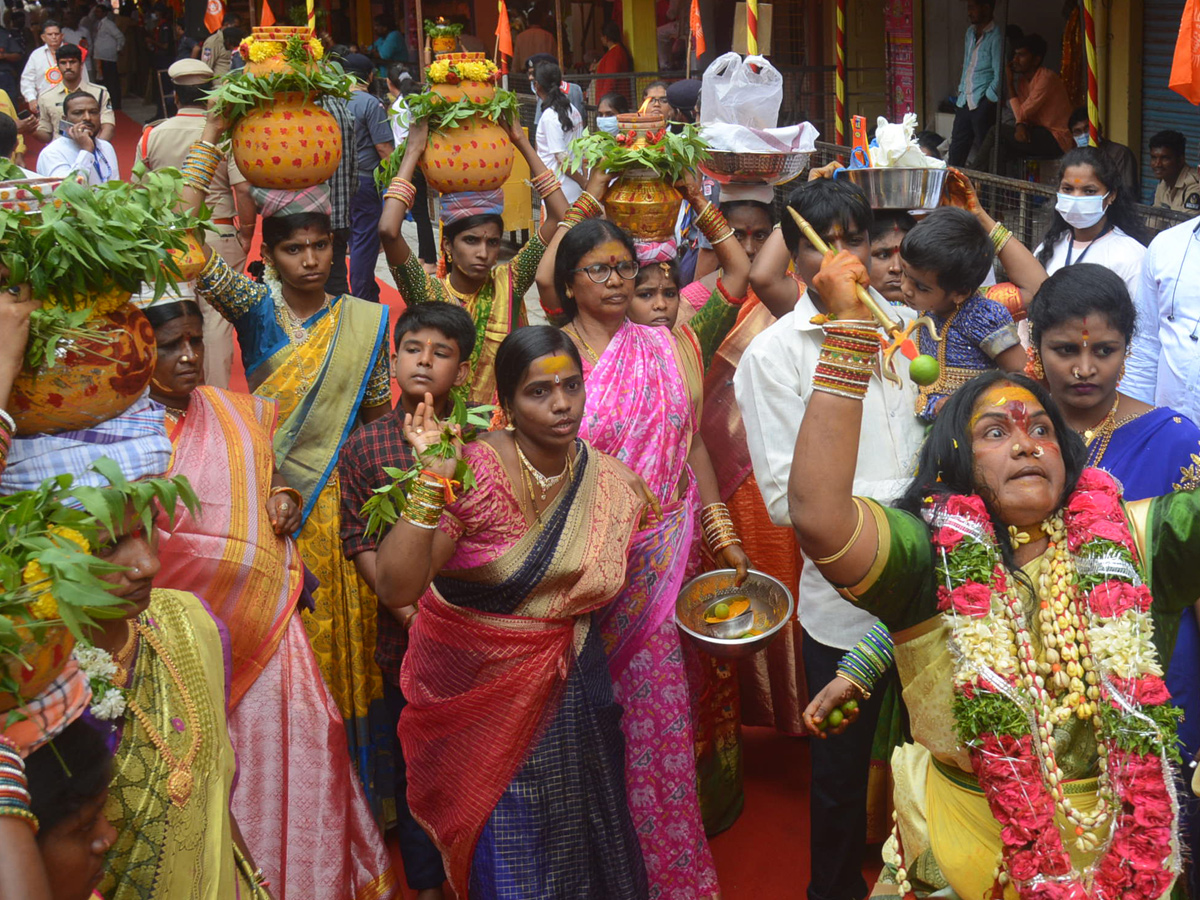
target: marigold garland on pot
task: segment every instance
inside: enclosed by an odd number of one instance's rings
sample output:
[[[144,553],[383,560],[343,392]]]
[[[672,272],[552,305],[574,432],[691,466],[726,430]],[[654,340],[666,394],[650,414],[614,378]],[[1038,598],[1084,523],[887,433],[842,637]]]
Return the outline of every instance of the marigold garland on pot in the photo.
[[[1024,900],[1157,900],[1179,873],[1177,818],[1169,763],[1179,711],[1171,706],[1152,640],[1150,601],[1116,483],[1104,471],[1085,470],[1063,511],[1042,523],[1050,545],[1033,573],[1035,608],[1027,615],[1015,576],[1006,571],[986,504],[976,495],[929,499],[926,511],[936,557],[939,607],[952,623],[956,725],[989,806],[999,824],[1002,849],[992,894],[999,897],[1010,878]],[[1096,736],[1099,772],[1097,809],[1085,814],[1070,803],[1057,759],[1055,730],[1073,717],[1091,724]],[[1072,844],[1077,850],[1099,854],[1083,872],[1075,871],[1054,818],[1060,811],[1074,829]],[[1042,639],[1040,659],[1029,633],[1036,626]]]

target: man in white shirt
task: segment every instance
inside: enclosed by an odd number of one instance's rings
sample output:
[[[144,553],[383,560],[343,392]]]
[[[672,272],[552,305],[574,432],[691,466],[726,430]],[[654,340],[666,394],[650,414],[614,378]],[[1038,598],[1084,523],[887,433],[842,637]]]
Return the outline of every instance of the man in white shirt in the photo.
[[[93,32],[93,52],[96,80],[108,89],[113,108],[117,110],[121,109],[121,79],[118,70],[118,56],[125,43],[125,36],[113,20],[110,7],[100,2],[95,9],[96,22]]]
[[[1200,217],[1171,227],[1153,239],[1144,257],[1139,289],[1134,299],[1137,310],[1136,335],[1120,387],[1121,392],[1150,404],[1170,407],[1200,422],[1200,233]]]
[[[824,331],[810,320],[823,311],[820,299],[810,288],[799,295],[794,308],[751,341],[735,372],[734,384],[756,479],[772,522],[795,527],[789,515],[788,484],[796,439],[810,396]],[[882,685],[860,704],[860,721],[841,735],[810,742],[812,770],[810,857],[814,862],[807,891],[808,900],[847,900],[868,895],[868,888],[860,873],[866,837],[866,802],[871,746],[883,693]],[[869,438],[862,443],[854,483],[854,492],[886,500],[898,496],[907,482],[924,433],[913,412],[917,391],[907,374],[908,363],[896,354],[902,387],[873,376],[864,401],[862,430]],[[845,651],[855,645],[877,620],[841,597],[806,559],[799,586],[798,617],[803,627],[803,661],[809,690],[814,695],[835,678],[837,665]],[[845,183],[822,179],[802,185],[789,196],[789,205],[806,218],[834,250],[852,253],[868,267],[872,211],[863,192]],[[797,278],[807,285],[821,268],[822,255],[810,246],[785,210],[782,224],[755,258],[756,282],[765,276],[789,281],[786,266],[790,252]],[[880,304],[901,318],[912,319],[913,312],[892,306],[872,290]]]
[[[37,113],[37,98],[43,92],[59,84],[63,79],[57,64],[56,54],[63,41],[62,32],[57,22],[47,19],[41,23],[41,38],[44,45],[34,50],[27,61],[20,79],[20,87],[23,100],[32,112]],[[85,70],[80,78],[83,84],[88,83],[88,76]]]
[[[59,136],[42,150],[37,161],[37,172],[43,176],[64,178],[74,173],[82,174],[90,185],[97,186],[119,178],[117,157],[112,144],[97,137],[101,124],[101,112],[99,104],[94,96],[82,90],[66,96],[63,102],[64,124],[68,126],[66,134]]]

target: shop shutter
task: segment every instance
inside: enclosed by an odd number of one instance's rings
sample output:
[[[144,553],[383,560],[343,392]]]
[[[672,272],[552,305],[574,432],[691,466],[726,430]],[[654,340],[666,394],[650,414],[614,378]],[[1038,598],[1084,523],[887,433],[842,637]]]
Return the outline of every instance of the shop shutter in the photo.
[[[1195,167],[1200,159],[1200,110],[1167,86],[1185,0],[1147,0],[1144,4],[1142,142],[1140,154],[1144,203],[1152,202],[1157,181],[1150,170],[1148,142],[1153,135],[1163,130],[1176,130],[1187,136],[1187,154],[1189,163]]]

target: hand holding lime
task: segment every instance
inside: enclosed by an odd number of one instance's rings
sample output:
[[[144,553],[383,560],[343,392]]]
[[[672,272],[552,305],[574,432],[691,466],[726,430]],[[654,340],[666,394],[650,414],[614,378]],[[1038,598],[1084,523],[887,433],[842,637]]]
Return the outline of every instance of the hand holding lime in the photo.
[[[843,713],[840,708],[835,708],[829,712],[829,713],[825,720],[828,726],[832,728],[836,728],[841,725],[845,718]]]
[[[848,716],[852,713],[858,710],[858,701],[854,699],[851,699],[841,704],[840,709],[843,715]]]

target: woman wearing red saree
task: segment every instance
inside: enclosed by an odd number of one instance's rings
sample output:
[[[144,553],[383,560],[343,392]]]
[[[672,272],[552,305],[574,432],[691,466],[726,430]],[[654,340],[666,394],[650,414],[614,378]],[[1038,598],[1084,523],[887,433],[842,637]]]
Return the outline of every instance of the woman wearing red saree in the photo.
[[[553,328],[534,325],[507,336],[495,358],[499,401],[512,430],[492,431],[460,451],[477,484],[458,495],[448,489],[458,460],[430,455],[400,519],[378,546],[378,597],[399,618],[420,600],[402,670],[401,686],[408,703],[400,717],[399,733],[407,766],[410,809],[441,850],[450,883],[461,900],[641,900],[649,896],[645,868],[625,796],[624,747],[596,614],[619,592],[625,579],[627,548],[646,504],[644,484],[625,467],[576,438],[585,404],[580,358],[568,338]],[[405,438],[423,456],[443,430],[432,413],[433,396],[405,419]]]
[[[312,597],[305,589],[305,570],[295,543],[288,535],[301,524],[298,497],[276,471],[272,441],[276,425],[276,403],[262,398],[201,385],[204,354],[200,308],[190,300],[153,306],[145,311],[156,331],[158,355],[150,396],[164,406],[173,451],[169,475],[187,475],[203,505],[195,516],[180,504],[172,526],[164,513],[159,517],[159,585],[201,595],[230,632],[232,665],[227,719],[241,774],[230,803],[252,853],[280,897],[368,900],[389,896],[396,886],[395,874],[348,755],[345,728],[323,680],[297,609]]]

